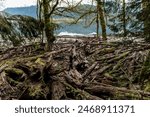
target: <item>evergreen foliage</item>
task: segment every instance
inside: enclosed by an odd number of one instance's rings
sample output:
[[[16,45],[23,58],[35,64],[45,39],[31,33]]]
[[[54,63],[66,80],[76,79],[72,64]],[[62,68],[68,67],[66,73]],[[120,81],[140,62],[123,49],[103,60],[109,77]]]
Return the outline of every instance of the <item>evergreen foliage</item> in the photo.
[[[11,42],[13,46],[15,46],[19,45],[23,42],[27,41],[27,40],[29,41],[33,38],[37,38],[40,33],[40,29],[38,24],[39,24],[37,20],[29,16],[13,15],[5,16],[7,15],[3,16],[5,15],[0,15],[0,32],[1,40],[5,41],[7,44],[7,42]],[[22,38],[26,38],[26,40],[25,40]]]

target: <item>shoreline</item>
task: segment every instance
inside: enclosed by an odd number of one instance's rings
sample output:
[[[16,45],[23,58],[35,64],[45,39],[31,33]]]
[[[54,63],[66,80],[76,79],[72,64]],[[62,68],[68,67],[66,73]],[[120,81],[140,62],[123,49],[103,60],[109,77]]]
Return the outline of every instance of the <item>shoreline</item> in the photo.
[[[101,37],[98,40],[97,37],[95,35],[91,36],[87,36],[71,35],[58,35],[57,37],[56,35],[56,40],[54,41],[55,45],[57,43],[76,43],[74,42],[80,43],[89,42],[87,43],[95,42],[97,43],[98,41],[98,43],[103,41]],[[141,43],[139,42],[144,42],[144,38],[140,37],[125,37],[127,38],[116,36],[108,36],[108,40],[107,41],[108,43],[115,42],[119,42],[124,43],[126,41],[131,41]],[[41,43],[42,40],[41,37],[37,37],[39,38],[34,38],[30,40],[26,38],[24,38],[25,42],[23,42],[19,45],[21,46],[23,46],[30,45],[36,43]],[[9,48],[13,47],[10,41],[6,42],[5,42],[1,39],[0,43],[0,47],[3,48]],[[46,39],[44,37],[43,39],[43,43],[46,43]]]

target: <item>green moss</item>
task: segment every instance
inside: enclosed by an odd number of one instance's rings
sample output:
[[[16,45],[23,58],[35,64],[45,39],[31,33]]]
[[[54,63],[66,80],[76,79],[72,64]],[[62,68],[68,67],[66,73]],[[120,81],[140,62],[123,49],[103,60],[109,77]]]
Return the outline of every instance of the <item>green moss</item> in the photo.
[[[24,72],[22,70],[14,68],[6,68],[5,71],[6,73],[11,72],[12,72],[18,75],[22,75]]]
[[[6,75],[16,81],[23,81],[24,79],[25,78],[21,76],[25,73],[22,71],[22,70],[14,68],[6,68],[5,71]]]
[[[44,61],[40,58],[36,58],[38,59],[34,62],[36,63],[44,66],[45,65]]]
[[[143,88],[144,86],[144,91],[150,92],[150,82],[147,81],[144,85]]]
[[[141,83],[141,89],[144,89],[144,87],[147,87],[147,86],[145,86],[147,84],[149,85],[150,84],[149,76],[150,76],[150,50],[143,65],[142,69],[141,69],[141,73],[139,78],[139,82]],[[149,86],[148,86],[149,87]],[[147,89],[147,88],[146,89]]]
[[[30,88],[28,89],[29,93],[29,97],[32,97],[34,99],[41,99],[42,97],[42,99],[46,98],[46,94],[44,93],[42,88],[42,84],[38,83],[40,84],[36,84],[30,85]]]

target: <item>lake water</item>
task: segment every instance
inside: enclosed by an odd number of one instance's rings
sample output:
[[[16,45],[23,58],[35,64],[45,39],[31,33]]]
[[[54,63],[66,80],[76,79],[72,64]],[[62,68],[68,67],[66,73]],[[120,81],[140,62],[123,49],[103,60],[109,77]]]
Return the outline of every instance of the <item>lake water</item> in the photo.
[[[58,24],[60,25],[60,29],[58,29],[56,30],[56,34],[63,33],[61,32],[66,32],[72,34],[78,34],[82,35],[80,34],[87,35],[92,33],[96,33],[96,23],[92,24],[91,26],[87,27],[84,25],[84,22],[78,22],[80,23],[69,25],[71,24],[62,23]],[[107,30],[107,34],[111,34],[112,32],[107,26],[106,32]],[[101,29],[100,27],[99,32],[101,35]]]

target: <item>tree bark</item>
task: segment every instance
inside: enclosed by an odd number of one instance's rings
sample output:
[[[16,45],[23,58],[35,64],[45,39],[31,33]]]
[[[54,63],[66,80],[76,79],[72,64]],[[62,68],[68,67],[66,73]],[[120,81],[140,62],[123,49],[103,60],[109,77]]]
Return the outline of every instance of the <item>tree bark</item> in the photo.
[[[143,18],[144,22],[143,20],[144,28],[144,32],[145,40],[149,42],[150,42],[150,32],[149,34],[150,30],[150,27],[149,29],[150,25],[150,22],[149,17],[150,19],[150,14],[149,9],[150,11],[150,5],[149,0],[142,0],[142,5],[143,11],[142,15],[143,13]]]
[[[124,36],[125,38],[127,34],[126,27],[126,5],[125,0],[123,0],[123,26]]]
[[[98,40],[99,36],[99,16],[97,12],[96,21],[96,37]]]
[[[104,15],[103,5],[101,0],[97,0],[97,5],[98,9],[97,7],[98,10],[100,21],[102,32],[102,36],[103,40],[107,40],[106,28],[106,24],[105,20]]]
[[[46,49],[48,51],[52,49],[52,46],[55,39],[54,34],[54,33],[53,30],[54,32],[54,28],[51,24],[53,23],[51,23],[49,14],[50,12],[50,6],[49,5],[50,1],[53,1],[51,0],[43,0],[43,4],[44,18],[44,28],[47,42],[45,50]]]

